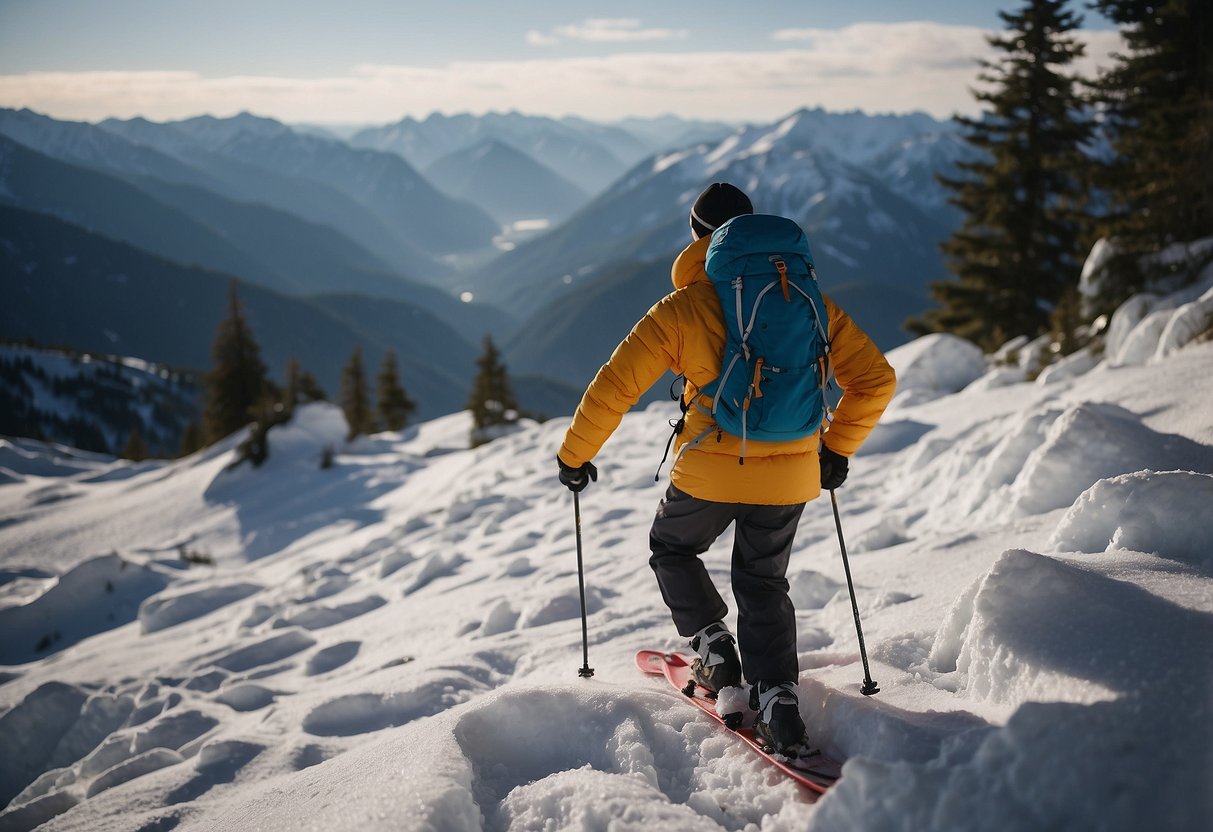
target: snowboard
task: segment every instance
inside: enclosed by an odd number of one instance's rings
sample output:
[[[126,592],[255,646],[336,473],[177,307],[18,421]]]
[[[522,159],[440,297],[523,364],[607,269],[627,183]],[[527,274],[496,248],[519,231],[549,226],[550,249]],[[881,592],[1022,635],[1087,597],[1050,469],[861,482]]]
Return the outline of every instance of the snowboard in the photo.
[[[729,714],[723,717],[716,712],[716,699],[708,697],[708,691],[694,683],[689,659],[681,654],[650,650],[639,650],[635,658],[638,669],[645,674],[665,677],[673,687],[686,696],[689,701],[733,732],[752,749],[773,765],[798,782],[817,793],[824,793],[840,777],[842,764],[817,752],[811,755],[794,759],[768,752],[760,739],[756,738],[749,727],[745,727],[742,714]]]

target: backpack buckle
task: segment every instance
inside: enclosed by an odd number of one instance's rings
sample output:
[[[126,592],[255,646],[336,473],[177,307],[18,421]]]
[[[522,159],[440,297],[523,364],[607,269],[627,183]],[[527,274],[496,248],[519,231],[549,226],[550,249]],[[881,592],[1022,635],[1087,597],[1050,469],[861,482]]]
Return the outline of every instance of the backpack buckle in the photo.
[[[790,296],[786,263],[781,255],[771,255],[768,259],[775,267],[779,274],[780,278],[782,292],[785,302],[790,302]]]

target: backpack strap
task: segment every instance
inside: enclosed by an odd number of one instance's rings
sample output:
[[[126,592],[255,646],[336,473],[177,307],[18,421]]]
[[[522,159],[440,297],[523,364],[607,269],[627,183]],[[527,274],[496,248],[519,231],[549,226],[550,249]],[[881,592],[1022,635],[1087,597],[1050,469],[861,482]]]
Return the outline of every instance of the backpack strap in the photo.
[[[680,374],[671,382],[670,389],[671,400],[677,400],[680,406],[681,414],[677,420],[671,420],[669,424],[673,430],[668,440],[660,462],[654,478],[655,482],[659,481],[661,468],[666,460],[675,437],[681,434],[685,426],[686,415],[690,407],[686,400],[686,390],[688,382],[684,374]],[[681,395],[674,393],[674,386],[681,379],[683,383],[683,390]],[[698,396],[698,388],[696,388],[694,396]]]
[[[827,422],[832,422],[834,409],[830,406],[827,394],[827,387],[828,379],[833,375],[832,354],[832,347],[828,334],[828,321],[823,323],[821,312],[812,298],[804,289],[793,283],[792,287],[801,293],[808,302],[813,315],[815,325],[823,345],[823,354],[820,364],[821,375],[819,384],[822,394],[823,405]],[[810,264],[809,269],[811,278],[816,282],[817,278],[815,270]]]

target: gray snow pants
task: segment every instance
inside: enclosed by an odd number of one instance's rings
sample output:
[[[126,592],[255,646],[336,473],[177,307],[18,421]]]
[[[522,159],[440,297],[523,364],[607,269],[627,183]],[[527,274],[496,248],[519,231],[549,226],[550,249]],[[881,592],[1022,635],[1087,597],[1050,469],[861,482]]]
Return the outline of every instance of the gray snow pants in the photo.
[[[794,537],[805,504],[774,506],[711,502],[693,497],[670,485],[659,507],[650,533],[651,565],[678,632],[688,638],[712,622],[723,619],[728,610],[700,557],[732,523],[736,523],[731,568],[732,588],[738,611],[737,635],[744,676],[752,683],[758,680],[795,680],[798,676],[795,611],[788,594],[787,569]]]

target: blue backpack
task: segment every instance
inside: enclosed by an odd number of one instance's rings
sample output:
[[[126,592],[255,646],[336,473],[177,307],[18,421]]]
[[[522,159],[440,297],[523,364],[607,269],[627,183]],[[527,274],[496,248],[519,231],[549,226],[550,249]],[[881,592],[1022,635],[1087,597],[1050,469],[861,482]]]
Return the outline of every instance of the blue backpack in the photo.
[[[718,428],[742,439],[740,463],[744,464],[746,440],[777,442],[806,438],[820,430],[823,420],[829,417],[825,388],[832,371],[826,307],[819,289],[807,238],[796,222],[776,215],[738,215],[715,230],[706,255],[706,271],[720,297],[727,333],[720,376],[698,392],[713,399],[709,413]],[[701,435],[688,444],[688,448],[705,438]]]

